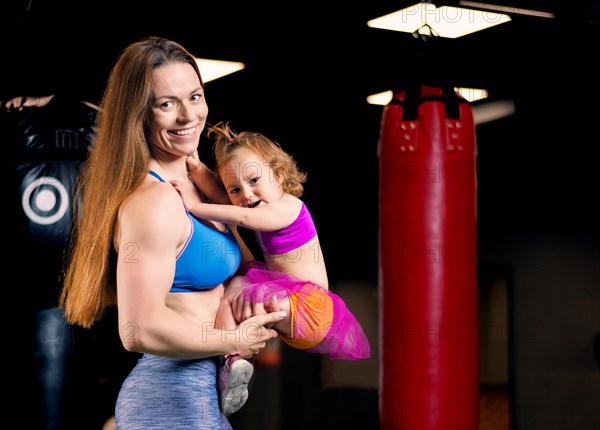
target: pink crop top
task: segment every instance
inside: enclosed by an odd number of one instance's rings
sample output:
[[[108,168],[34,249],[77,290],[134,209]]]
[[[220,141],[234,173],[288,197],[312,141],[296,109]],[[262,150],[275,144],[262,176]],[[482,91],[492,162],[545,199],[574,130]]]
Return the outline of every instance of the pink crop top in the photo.
[[[312,218],[306,206],[302,203],[301,211],[296,219],[289,226],[277,231],[262,231],[257,233],[259,233],[263,251],[269,254],[282,254],[297,248],[303,245],[316,236],[317,232]]]

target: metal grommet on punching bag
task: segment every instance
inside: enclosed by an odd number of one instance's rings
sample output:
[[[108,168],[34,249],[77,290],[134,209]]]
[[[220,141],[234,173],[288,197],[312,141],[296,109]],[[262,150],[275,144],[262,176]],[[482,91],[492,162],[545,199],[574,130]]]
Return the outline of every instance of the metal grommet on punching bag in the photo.
[[[379,216],[380,370],[379,393],[380,423],[382,429],[421,430],[477,430],[479,415],[479,361],[477,275],[476,147],[475,128],[470,105],[451,88],[422,85],[413,85],[396,93],[391,103],[384,108],[378,145],[379,169]]]

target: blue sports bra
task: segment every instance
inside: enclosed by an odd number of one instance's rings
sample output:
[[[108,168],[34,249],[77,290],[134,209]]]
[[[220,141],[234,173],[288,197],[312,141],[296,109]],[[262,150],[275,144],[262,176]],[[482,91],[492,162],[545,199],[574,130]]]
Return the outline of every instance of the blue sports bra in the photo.
[[[206,225],[186,210],[187,214],[191,221],[191,232],[184,246],[177,256],[176,261],[175,277],[170,292],[192,292],[211,289],[222,283],[236,272],[241,260],[240,248],[232,230],[228,228],[226,232],[221,232]],[[148,172],[162,182],[166,182],[156,172],[150,171]]]

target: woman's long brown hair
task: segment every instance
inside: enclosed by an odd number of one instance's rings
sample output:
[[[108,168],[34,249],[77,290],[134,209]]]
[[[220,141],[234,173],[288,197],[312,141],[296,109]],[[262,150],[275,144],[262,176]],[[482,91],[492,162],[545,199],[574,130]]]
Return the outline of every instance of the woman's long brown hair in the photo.
[[[111,72],[101,100],[97,124],[97,132],[88,158],[80,171],[74,201],[74,222],[65,261],[64,283],[59,299],[59,304],[64,310],[68,323],[90,328],[102,315],[106,308],[116,304],[116,269],[117,253],[113,243],[119,207],[142,183],[148,171],[150,152],[145,135],[149,122],[150,108],[152,101],[152,70],[167,64],[183,62],[192,65],[202,82],[194,57],[180,45],[164,38],[151,37],[130,45],[123,51]]]

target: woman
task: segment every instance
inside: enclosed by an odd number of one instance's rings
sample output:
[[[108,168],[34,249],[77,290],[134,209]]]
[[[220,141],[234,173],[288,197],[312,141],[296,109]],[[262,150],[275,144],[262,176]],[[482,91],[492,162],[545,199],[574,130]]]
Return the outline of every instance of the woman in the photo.
[[[125,49],[112,70],[101,101],[96,139],[81,176],[78,191],[79,204],[60,302],[69,323],[90,327],[99,319],[107,306],[117,304],[120,339],[126,349],[144,354],[123,384],[117,400],[115,417],[119,429],[155,429],[176,428],[203,429],[231,428],[227,419],[219,409],[216,381],[217,362],[225,354],[238,354],[247,358],[256,355],[268,340],[277,336],[276,331],[265,327],[279,321],[286,313],[275,312],[250,318],[233,331],[215,330],[214,322],[226,280],[236,273],[241,261],[240,239],[236,232],[222,223],[201,222],[187,212],[178,193],[168,181],[189,181],[185,157],[196,152],[208,113],[202,80],[194,57],[179,44],[162,38],[152,37],[132,44]]]

